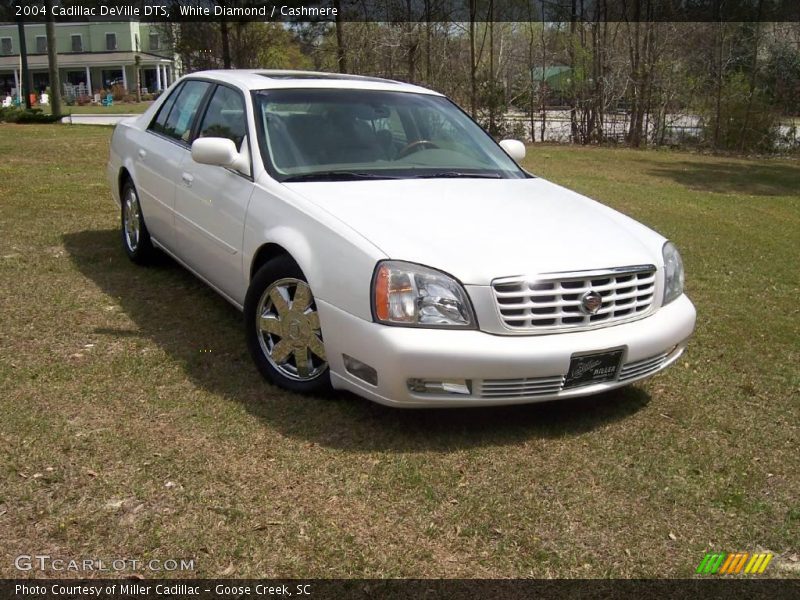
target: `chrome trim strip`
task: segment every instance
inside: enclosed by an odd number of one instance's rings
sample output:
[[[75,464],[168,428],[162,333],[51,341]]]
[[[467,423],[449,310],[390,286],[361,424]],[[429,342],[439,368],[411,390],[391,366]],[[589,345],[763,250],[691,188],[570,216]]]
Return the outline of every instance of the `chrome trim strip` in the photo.
[[[573,277],[599,277],[606,275],[625,273],[637,274],[641,272],[652,271],[657,271],[657,267],[652,264],[643,264],[626,267],[613,267],[598,269],[594,269],[560,272],[547,272],[534,275],[522,275],[508,276],[494,279],[489,283],[493,288],[495,284],[518,282],[534,283],[538,281],[549,281],[555,279],[560,279]],[[534,280],[529,278],[534,276]]]

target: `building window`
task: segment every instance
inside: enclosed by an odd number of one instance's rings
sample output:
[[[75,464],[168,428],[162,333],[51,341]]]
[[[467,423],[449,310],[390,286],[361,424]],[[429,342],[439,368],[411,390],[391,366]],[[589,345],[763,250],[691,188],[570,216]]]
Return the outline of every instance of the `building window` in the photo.
[[[150,50],[156,50],[156,51],[161,49],[160,39],[160,35],[157,33],[149,33],[149,44]]]
[[[36,36],[35,40],[36,44],[36,53],[42,54],[47,52],[47,41],[46,36]]]
[[[12,38],[8,37],[3,37],[5,38],[0,38],[0,54],[11,54],[13,49],[12,46]]]
[[[123,85],[124,83],[123,71],[120,69],[113,69],[109,70],[101,70],[101,78],[106,88],[110,88],[116,85]]]
[[[116,33],[106,33],[106,48],[109,52],[117,49],[117,40]]]
[[[71,34],[71,52],[83,52],[82,37],[80,34]]]

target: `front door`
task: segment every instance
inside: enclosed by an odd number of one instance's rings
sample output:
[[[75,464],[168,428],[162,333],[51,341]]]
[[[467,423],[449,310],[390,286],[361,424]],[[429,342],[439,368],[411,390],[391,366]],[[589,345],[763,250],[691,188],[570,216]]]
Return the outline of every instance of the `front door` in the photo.
[[[189,155],[181,167],[181,177],[177,183],[175,228],[179,254],[191,268],[236,302],[242,303],[247,282],[243,276],[242,245],[245,216],[254,187],[250,173],[242,173],[229,168],[195,163]],[[249,154],[244,97],[238,90],[219,84],[212,95],[197,130],[197,137],[221,137],[233,140],[238,150]]]
[[[148,128],[147,132],[140,140],[134,156],[136,167],[136,182],[144,217],[151,235],[168,250],[174,252],[176,248],[174,225],[175,195],[176,184],[180,181],[181,168],[187,159],[191,161],[189,141],[193,122],[204,97],[211,87],[211,83],[200,81],[187,81],[171,93]]]

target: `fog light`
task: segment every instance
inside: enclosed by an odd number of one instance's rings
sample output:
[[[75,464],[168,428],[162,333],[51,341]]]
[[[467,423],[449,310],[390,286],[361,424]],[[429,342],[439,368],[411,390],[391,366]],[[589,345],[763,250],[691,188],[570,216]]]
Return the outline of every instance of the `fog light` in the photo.
[[[453,379],[443,380],[428,380],[416,378],[407,379],[407,386],[411,392],[423,394],[445,394],[470,395],[472,385],[470,380]]]
[[[378,383],[378,376],[376,370],[372,367],[348,355],[343,354],[344,365],[347,371],[356,377],[376,387]]]

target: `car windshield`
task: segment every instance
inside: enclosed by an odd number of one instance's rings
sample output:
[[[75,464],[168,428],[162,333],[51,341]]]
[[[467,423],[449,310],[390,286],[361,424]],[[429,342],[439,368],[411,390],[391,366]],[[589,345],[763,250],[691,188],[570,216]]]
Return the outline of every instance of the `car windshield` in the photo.
[[[309,181],[440,177],[525,178],[526,174],[485,132],[448,99],[438,96],[405,92],[335,89],[280,89],[255,92],[254,97],[262,153],[268,170],[280,181]]]

